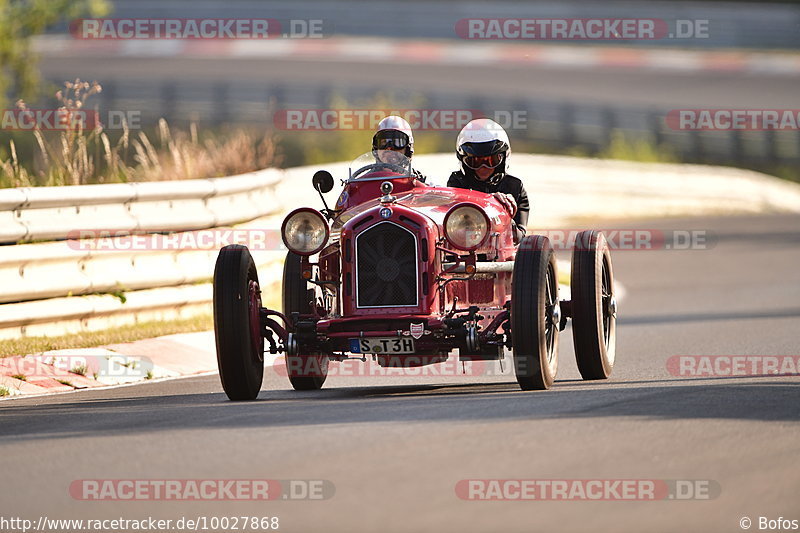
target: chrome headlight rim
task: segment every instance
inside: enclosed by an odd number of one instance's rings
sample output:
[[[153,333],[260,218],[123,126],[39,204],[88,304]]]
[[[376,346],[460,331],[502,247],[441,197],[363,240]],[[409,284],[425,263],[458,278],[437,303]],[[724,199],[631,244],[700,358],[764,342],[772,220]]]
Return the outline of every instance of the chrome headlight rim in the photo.
[[[469,252],[477,249],[484,245],[488,238],[491,232],[491,223],[489,218],[485,211],[479,206],[470,202],[462,202],[451,207],[444,218],[443,225],[443,230],[445,237],[450,245],[456,249]],[[461,246],[452,239],[448,233],[447,228],[450,217],[458,210],[465,207],[475,209],[484,218],[486,225],[486,230],[479,242],[472,246],[468,247]]]
[[[328,242],[330,237],[330,229],[324,216],[318,211],[316,209],[303,207],[296,209],[291,212],[285,217],[281,227],[281,236],[284,244],[288,250],[298,255],[305,256],[310,256],[319,252],[324,249]],[[286,236],[286,229],[288,224],[292,218],[301,213],[309,213],[319,218],[325,231],[325,235],[322,241],[321,245],[312,250],[298,250],[289,245]]]

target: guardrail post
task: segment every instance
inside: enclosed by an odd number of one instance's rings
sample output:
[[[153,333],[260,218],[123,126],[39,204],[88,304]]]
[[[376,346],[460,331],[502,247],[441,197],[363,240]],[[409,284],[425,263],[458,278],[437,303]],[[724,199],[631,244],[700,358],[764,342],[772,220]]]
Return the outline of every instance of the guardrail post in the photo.
[[[317,95],[318,109],[326,109],[330,107],[333,90],[329,84],[324,86],[320,87]]]
[[[765,150],[766,161],[769,165],[774,166],[778,164],[780,158],[778,154],[778,149],[776,139],[775,131],[770,129],[763,132],[763,139]]]
[[[598,149],[608,148],[613,141],[613,137],[616,124],[615,115],[613,109],[609,107],[603,107],[601,114],[601,121],[605,139],[600,141],[598,144]]]
[[[690,131],[690,153],[694,163],[699,163],[703,161],[704,153],[704,149],[702,139],[698,131]]]
[[[478,111],[478,116],[493,119],[494,117],[490,114],[486,114],[486,103],[484,99],[478,96],[471,96],[468,100],[468,108],[473,111]]]
[[[215,84],[213,88],[213,97],[214,121],[217,125],[229,122],[231,115],[229,105],[229,85],[223,82]]]
[[[102,91],[103,103],[105,107],[107,113],[110,111],[115,111],[116,100],[117,96],[117,83],[115,79],[112,79],[107,81],[102,84]]]
[[[664,120],[663,115],[651,109],[648,116],[648,121],[651,138],[656,147],[660,146],[664,141],[664,136],[662,132],[662,127]]]
[[[574,122],[575,116],[575,110],[573,105],[569,103],[560,105],[558,113],[560,125],[560,141],[563,147],[572,147],[575,143],[575,126]]]
[[[280,84],[276,84],[267,89],[266,99],[273,112],[283,108],[286,104],[285,99],[285,86]]]
[[[161,116],[165,118],[169,122],[173,122],[176,116],[177,98],[177,89],[174,81],[167,81],[162,84],[162,105]]]
[[[741,131],[737,129],[731,129],[730,143],[731,151],[729,155],[729,160],[735,161],[737,165],[741,165],[745,159],[744,148]]]
[[[516,100],[512,103],[511,116],[512,124],[509,125],[511,129],[516,130],[515,135],[523,136],[527,139],[531,140],[532,130],[533,113],[531,113],[526,101],[522,100]],[[515,123],[517,117],[521,117],[524,121],[524,127],[520,124]],[[524,131],[518,131],[519,127]]]

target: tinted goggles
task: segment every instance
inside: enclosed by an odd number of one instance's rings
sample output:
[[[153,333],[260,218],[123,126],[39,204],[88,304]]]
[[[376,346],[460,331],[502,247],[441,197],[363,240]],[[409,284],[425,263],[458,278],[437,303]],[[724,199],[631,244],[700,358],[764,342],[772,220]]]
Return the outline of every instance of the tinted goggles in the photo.
[[[391,149],[394,150],[400,150],[405,149],[408,145],[408,137],[404,134],[400,132],[394,132],[390,133],[380,133],[376,136],[375,143],[375,148],[381,150]]]
[[[497,153],[486,156],[465,156],[463,159],[464,164],[471,169],[477,169],[483,166],[494,168],[501,164],[503,160],[503,153]]]

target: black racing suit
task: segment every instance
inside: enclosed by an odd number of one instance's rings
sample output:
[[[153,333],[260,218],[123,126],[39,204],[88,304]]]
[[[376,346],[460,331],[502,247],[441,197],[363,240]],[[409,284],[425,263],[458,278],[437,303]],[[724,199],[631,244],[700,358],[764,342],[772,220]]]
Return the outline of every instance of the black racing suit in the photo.
[[[522,182],[519,178],[506,174],[493,183],[480,181],[470,176],[465,176],[462,171],[455,171],[450,176],[447,183],[448,187],[462,188],[476,190],[487,193],[499,192],[513,195],[517,205],[517,211],[513,219],[514,239],[515,243],[519,243],[525,234],[530,208],[528,197]]]

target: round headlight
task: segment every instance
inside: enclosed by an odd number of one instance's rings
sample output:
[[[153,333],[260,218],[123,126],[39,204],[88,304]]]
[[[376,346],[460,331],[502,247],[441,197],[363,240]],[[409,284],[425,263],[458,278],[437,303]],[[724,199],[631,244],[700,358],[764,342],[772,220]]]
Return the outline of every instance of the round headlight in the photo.
[[[329,235],[329,228],[325,219],[318,211],[307,208],[302,208],[294,211],[287,216],[283,223],[282,230],[283,241],[287,248],[293,252],[302,255],[311,255],[318,252],[326,245]]]
[[[474,205],[466,204],[462,204],[451,209],[446,216],[444,222],[444,228],[445,236],[450,243],[456,248],[467,251],[476,249],[484,242],[488,234],[490,225],[487,217],[483,211]]]

